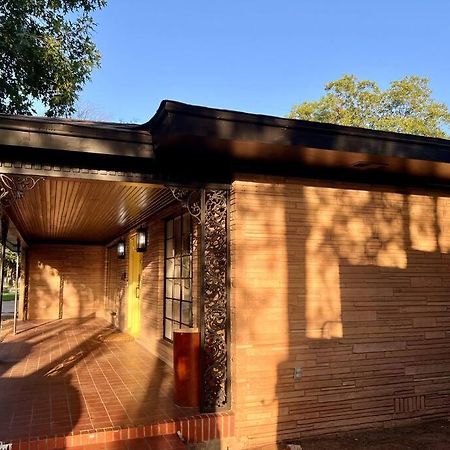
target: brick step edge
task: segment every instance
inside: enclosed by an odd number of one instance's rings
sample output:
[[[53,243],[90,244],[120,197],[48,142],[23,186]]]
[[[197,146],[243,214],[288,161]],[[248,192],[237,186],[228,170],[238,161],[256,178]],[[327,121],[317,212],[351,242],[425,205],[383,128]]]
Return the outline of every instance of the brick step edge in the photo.
[[[189,443],[198,443],[221,438],[234,437],[234,415],[231,411],[222,413],[204,414],[172,420],[163,421],[155,424],[135,426],[124,428],[112,428],[83,431],[63,436],[50,436],[12,441],[12,450],[54,450],[96,444],[101,444],[118,441],[176,434],[179,430],[185,441]]]
[[[108,443],[87,445],[76,447],[72,447],[72,450],[116,450],[139,449],[146,449],[151,448],[169,450],[167,449],[176,450],[187,450],[187,444],[183,443],[175,433],[175,435],[153,436],[155,437],[133,439],[125,441],[116,441]]]

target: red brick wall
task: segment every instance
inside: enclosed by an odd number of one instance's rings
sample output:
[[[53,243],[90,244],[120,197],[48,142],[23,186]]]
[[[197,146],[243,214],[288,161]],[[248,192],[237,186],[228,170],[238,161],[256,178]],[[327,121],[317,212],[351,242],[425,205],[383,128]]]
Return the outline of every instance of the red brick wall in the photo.
[[[253,182],[242,179],[233,183],[231,232],[232,244],[232,304],[233,402],[238,440],[243,447],[286,439],[352,429],[395,425],[404,421],[449,415],[450,411],[450,255],[450,200],[442,196],[321,183],[311,184],[290,180],[268,178]],[[293,373],[296,366],[302,370],[301,379],[294,380]]]
[[[59,315],[59,306],[61,283],[62,276],[63,318],[85,317],[94,314],[103,308],[104,282],[104,248],[99,246],[64,245],[53,244],[40,244],[30,246],[28,253],[29,266],[28,319],[57,319]]]

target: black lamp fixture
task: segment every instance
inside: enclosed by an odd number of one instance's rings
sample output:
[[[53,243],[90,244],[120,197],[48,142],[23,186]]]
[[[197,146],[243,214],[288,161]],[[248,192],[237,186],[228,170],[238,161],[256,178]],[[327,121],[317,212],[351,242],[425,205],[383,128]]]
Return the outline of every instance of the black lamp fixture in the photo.
[[[125,257],[125,242],[124,240],[120,240],[117,245],[117,255],[119,259],[124,259]]]
[[[143,227],[141,227],[137,230],[136,251],[138,252],[142,252],[146,251],[147,247],[147,229]]]

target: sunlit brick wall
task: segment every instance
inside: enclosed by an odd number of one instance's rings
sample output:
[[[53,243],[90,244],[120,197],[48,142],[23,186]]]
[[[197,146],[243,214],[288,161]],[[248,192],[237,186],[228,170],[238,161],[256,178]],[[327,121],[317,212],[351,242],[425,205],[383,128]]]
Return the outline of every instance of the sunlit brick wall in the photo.
[[[100,246],[93,246],[46,244],[39,244],[30,246],[28,253],[29,274],[28,279],[29,284],[28,295],[28,319],[57,319],[59,315],[60,296],[62,295],[62,318],[74,318],[94,315],[103,308],[104,280],[104,248]]]
[[[232,252],[233,408],[236,414],[236,428],[239,442],[243,447],[280,440],[360,428],[389,426],[415,419],[446,416],[450,413],[450,254],[450,199],[443,195],[420,192],[398,192],[394,190],[274,178],[242,179],[233,183],[231,232]],[[300,379],[294,380],[294,368],[302,369]]]

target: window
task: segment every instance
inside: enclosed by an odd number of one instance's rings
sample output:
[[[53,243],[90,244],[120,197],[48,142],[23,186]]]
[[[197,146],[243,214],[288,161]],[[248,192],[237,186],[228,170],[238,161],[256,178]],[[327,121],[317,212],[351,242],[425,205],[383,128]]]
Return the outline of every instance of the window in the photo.
[[[166,221],[165,232],[165,287],[164,310],[164,337],[169,340],[172,340],[174,329],[193,326],[192,283],[192,235],[191,218],[188,212],[182,215]]]

